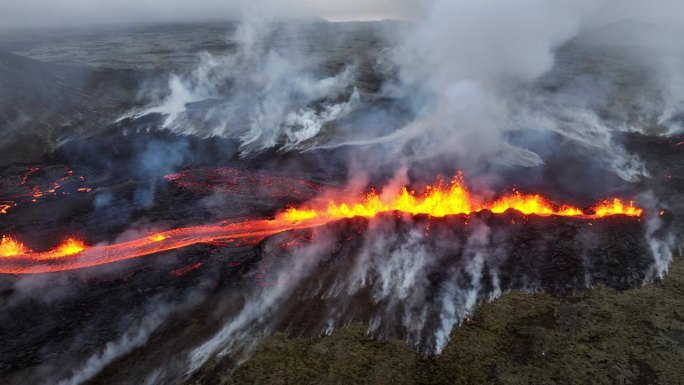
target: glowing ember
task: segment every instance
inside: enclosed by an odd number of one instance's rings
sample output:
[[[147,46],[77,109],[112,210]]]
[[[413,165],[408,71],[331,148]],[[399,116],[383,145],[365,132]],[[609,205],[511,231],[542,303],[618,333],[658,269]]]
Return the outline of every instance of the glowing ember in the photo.
[[[6,202],[0,202],[0,214],[7,214],[7,210],[15,206],[16,205],[14,202],[8,201],[4,201]]]
[[[83,187],[81,182],[85,182],[85,177],[79,175],[76,181],[74,175],[74,171],[65,166],[55,166],[45,168],[33,167],[27,168],[25,172],[19,176],[17,184],[3,184],[0,188],[0,214],[7,214],[8,209],[31,202],[35,203],[45,198],[58,195],[67,195],[74,191],[81,193],[88,193],[92,191],[91,187]],[[67,180],[70,184],[66,190],[61,187]],[[75,185],[82,185],[74,189]]]
[[[51,182],[47,185],[39,185],[30,187],[29,188],[28,183],[30,176],[42,170],[39,168],[30,168],[22,178],[20,185],[27,186],[29,190],[28,194],[33,198],[32,201],[35,202],[40,198],[46,195],[51,194],[55,194],[60,187],[61,187],[61,183],[71,178],[74,173],[71,169],[64,167],[65,171],[64,175],[56,180]]]
[[[199,262],[194,264],[181,268],[171,271],[170,274],[179,277],[189,272],[197,269],[201,267],[202,263]]]
[[[13,238],[9,236],[3,235],[0,241],[0,257],[12,257],[24,254],[30,251],[23,244],[17,241]]]

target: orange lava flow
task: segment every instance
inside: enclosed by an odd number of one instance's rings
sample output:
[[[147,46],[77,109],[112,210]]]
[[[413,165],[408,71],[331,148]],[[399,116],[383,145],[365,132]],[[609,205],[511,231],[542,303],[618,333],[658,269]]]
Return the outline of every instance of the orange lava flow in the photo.
[[[371,191],[355,201],[341,202],[330,201],[326,206],[306,205],[300,208],[289,208],[271,220],[261,219],[186,227],[151,234],[138,239],[107,245],[88,245],[74,238],[70,238],[51,250],[36,253],[7,235],[3,236],[0,245],[0,259],[0,274],[26,274],[45,273],[78,269],[111,263],[177,249],[196,244],[252,244],[274,234],[290,230],[316,227],[343,218],[349,218],[357,216],[372,217],[380,213],[393,211],[411,214],[425,214],[437,217],[460,214],[468,214],[484,210],[499,214],[511,209],[527,215],[553,215],[586,218],[599,218],[617,214],[638,217],[643,213],[643,209],[636,207],[633,202],[625,202],[617,198],[605,200],[586,210],[567,205],[559,205],[538,194],[523,194],[517,191],[489,201],[476,198],[464,184],[463,177],[459,174],[447,184],[439,180],[435,185],[427,187],[419,194],[405,187],[396,192],[384,190],[382,194]]]
[[[5,258],[0,258],[0,274],[36,274],[72,270],[101,265],[177,249],[196,244],[240,243],[254,243],[274,234],[293,229],[320,226],[328,221],[313,220],[298,223],[280,218],[272,220],[257,219],[243,222],[225,223],[180,228],[166,231],[134,240],[108,245],[99,245],[89,246],[73,239],[68,240],[52,250],[41,252],[32,252],[25,248],[20,252],[13,252]],[[4,255],[4,242],[0,249],[0,255]],[[7,237],[2,239],[12,239]],[[14,246],[11,250],[16,250]]]

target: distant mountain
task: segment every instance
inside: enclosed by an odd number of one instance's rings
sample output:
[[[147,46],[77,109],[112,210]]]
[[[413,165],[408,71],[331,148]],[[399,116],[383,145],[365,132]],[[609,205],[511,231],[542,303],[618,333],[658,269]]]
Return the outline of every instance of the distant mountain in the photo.
[[[111,121],[121,111],[132,104],[142,78],[139,72],[128,70],[93,70],[86,67],[55,64],[29,59],[0,50],[0,124],[3,134],[0,138],[0,164],[35,160],[55,147],[63,135],[78,135],[87,133]]]
[[[674,32],[658,25],[650,23],[634,20],[626,19],[593,28],[590,28],[583,31],[575,39],[585,44],[598,45],[623,46],[651,46],[655,44],[661,44],[669,41],[677,35]]]

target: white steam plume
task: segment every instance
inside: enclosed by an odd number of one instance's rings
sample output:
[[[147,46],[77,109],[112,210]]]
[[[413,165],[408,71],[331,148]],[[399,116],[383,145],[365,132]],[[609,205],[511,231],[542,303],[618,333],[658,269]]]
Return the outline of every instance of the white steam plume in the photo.
[[[297,31],[294,26],[280,24],[264,2],[256,2],[254,6],[248,7],[233,37],[237,47],[235,52],[220,56],[203,53],[196,68],[188,76],[172,75],[168,83],[168,95],[158,102],[144,109],[126,114],[122,119],[157,113],[165,116],[162,127],[178,133],[198,135],[202,137],[219,136],[240,139],[242,154],[278,146],[285,150],[297,148],[303,143],[319,134],[324,126],[352,112],[360,103],[359,93],[352,86],[356,68],[351,64],[333,76],[315,75],[316,57],[293,46],[282,49],[272,45],[274,40],[288,35],[295,40]]]
[[[100,352],[94,354],[86,360],[86,362],[69,377],[58,382],[58,385],[79,385],[91,379],[112,362],[134,350],[136,348],[144,345],[150,336],[165,319],[172,309],[166,306],[157,306],[155,310],[146,315],[138,322],[120,337],[114,341],[110,341]],[[54,383],[51,379],[50,384]]]
[[[242,155],[274,147],[285,151],[348,146],[369,146],[368,152],[383,153],[382,161],[390,163],[439,158],[474,174],[492,163],[533,167],[544,164],[544,157],[527,148],[524,140],[512,144],[508,134],[527,129],[555,132],[574,144],[588,148],[596,164],[631,182],[649,174],[638,157],[627,152],[613,137],[618,131],[644,131],[658,125],[663,133],[677,132],[682,126],[681,64],[684,56],[676,47],[677,35],[645,33],[633,25],[625,27],[629,33],[594,34],[596,19],[613,20],[605,16],[622,8],[619,1],[522,0],[516,2],[488,0],[434,0],[418,6],[409,1],[400,8],[411,11],[411,22],[384,31],[398,34],[388,40],[399,41],[396,47],[386,50],[373,70],[386,78],[382,93],[369,96],[356,90],[358,72],[370,70],[351,59],[346,68],[332,75],[321,75],[316,51],[301,48],[310,43],[294,23],[278,22],[299,6],[262,0],[244,8],[243,18],[232,38],[237,45],[235,52],[221,56],[203,55],[196,69],[190,75],[175,75],[169,80],[167,97],[143,110],[125,115],[132,118],[154,112],[166,115],[162,126],[180,133],[235,138],[242,142]],[[408,107],[409,115],[396,121],[369,118],[349,127],[338,123],[346,118],[375,114],[378,110],[365,110],[373,97],[382,96]],[[622,70],[615,75],[610,63],[624,54],[633,74]],[[643,89],[621,90],[626,79],[633,83],[645,76],[649,94]],[[557,52],[569,52],[573,44],[584,50],[584,56],[565,55],[559,63]],[[592,51],[591,46],[601,42],[602,48]],[[572,75],[578,70],[585,71],[581,76]],[[588,66],[596,61],[598,69]]]
[[[280,306],[284,304],[298,283],[309,275],[311,269],[322,255],[329,254],[333,246],[330,235],[323,231],[317,237],[319,241],[297,251],[291,263],[278,272],[275,281],[279,283],[272,287],[268,287],[263,290],[258,290],[246,299],[244,307],[233,317],[228,320],[217,334],[191,351],[188,358],[189,360],[186,375],[192,374],[211,358],[215,355],[221,357],[239,350],[249,353],[254,348],[260,336],[269,331],[272,322],[277,320],[277,314],[281,312]]]
[[[590,2],[528,0],[512,2],[466,0],[462,1],[435,0],[425,18],[406,33],[405,42],[392,52],[392,58],[398,67],[400,83],[388,89],[397,96],[410,98],[416,117],[411,123],[391,134],[368,141],[351,141],[332,145],[390,143],[396,157],[452,157],[459,161],[459,167],[472,169],[486,160],[529,166],[539,165],[543,162],[536,153],[508,144],[503,136],[506,131],[511,130],[508,91],[527,85],[551,69],[554,64],[554,50],[575,35],[592,7]]]

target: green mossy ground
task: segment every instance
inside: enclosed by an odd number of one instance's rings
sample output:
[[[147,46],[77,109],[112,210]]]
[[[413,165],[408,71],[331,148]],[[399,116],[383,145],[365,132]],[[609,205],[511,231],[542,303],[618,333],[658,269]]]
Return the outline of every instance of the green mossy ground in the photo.
[[[679,257],[672,263],[669,274],[664,280],[632,290],[620,291],[604,288],[589,290],[577,296],[560,298],[547,295],[518,292],[510,293],[491,303],[480,306],[470,321],[452,332],[451,339],[442,355],[432,358],[423,358],[400,341],[374,341],[365,334],[365,326],[357,324],[335,332],[330,336],[317,339],[289,338],[279,333],[264,340],[250,359],[234,370],[214,370],[194,380],[196,384],[289,384],[534,384],[684,384],[684,259]]]

